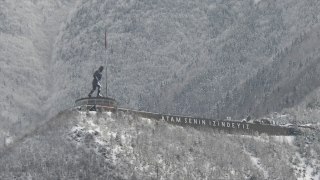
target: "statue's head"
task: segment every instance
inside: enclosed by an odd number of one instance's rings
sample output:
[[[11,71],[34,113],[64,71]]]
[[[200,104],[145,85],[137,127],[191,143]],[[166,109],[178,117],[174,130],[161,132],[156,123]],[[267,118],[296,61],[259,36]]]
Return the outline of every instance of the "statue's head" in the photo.
[[[98,70],[101,72],[103,71],[104,67],[102,66],[100,66]]]

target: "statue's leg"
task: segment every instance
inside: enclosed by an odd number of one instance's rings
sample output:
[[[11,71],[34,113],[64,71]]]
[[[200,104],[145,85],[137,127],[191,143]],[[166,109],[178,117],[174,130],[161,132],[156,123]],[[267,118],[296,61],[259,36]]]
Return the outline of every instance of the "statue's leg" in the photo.
[[[92,93],[96,90],[97,84],[94,80],[92,83],[92,89],[88,95],[90,98],[92,94]]]
[[[102,97],[101,93],[100,95],[101,90],[101,86],[99,82],[97,84],[98,89],[97,96],[98,97]]]

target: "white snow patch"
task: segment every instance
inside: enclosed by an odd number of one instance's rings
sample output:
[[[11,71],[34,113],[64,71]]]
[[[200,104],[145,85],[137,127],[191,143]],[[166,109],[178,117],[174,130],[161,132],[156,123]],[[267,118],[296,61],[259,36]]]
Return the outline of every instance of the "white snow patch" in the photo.
[[[284,143],[285,142],[291,145],[292,147],[294,145],[293,142],[295,138],[294,136],[273,136],[274,140],[279,141],[277,142]]]
[[[307,179],[311,179],[312,175],[313,169],[309,164],[306,168],[306,177]]]
[[[93,121],[87,121],[88,125],[92,127],[96,127],[97,126],[96,123],[95,125]]]
[[[101,140],[98,138],[96,138],[95,141],[97,143],[100,145],[104,146],[105,144],[106,146],[106,142]]]
[[[107,117],[111,118],[112,112],[107,112],[106,111]]]
[[[319,180],[320,178],[320,173],[314,174],[315,169],[316,170],[315,166],[316,167],[320,165],[317,165],[315,160],[313,160],[311,166],[310,164],[308,165],[306,164],[306,160],[303,156],[302,158],[298,152],[296,154],[296,158],[298,158],[300,162],[299,164],[295,165],[293,165],[293,169],[295,170],[295,174],[298,176],[297,180],[303,180],[307,179],[314,180]]]
[[[13,138],[10,136],[5,136],[5,145],[9,145],[9,144],[13,143]]]
[[[262,167],[260,159],[256,157],[254,157],[250,154],[247,154],[251,157],[250,158],[254,165],[255,166],[261,171],[263,172],[265,180],[266,178],[267,180],[269,176],[267,171]]]
[[[72,127],[71,131],[74,132],[82,131],[85,127],[77,125],[73,127]]]
[[[140,118],[143,120],[147,122],[147,124],[152,124],[150,123],[155,122],[148,118]]]
[[[265,143],[269,140],[269,136],[266,136],[263,138],[261,136],[257,136],[245,135],[240,135],[241,137],[249,139],[253,139],[259,142],[264,142]],[[268,139],[263,139],[265,138],[266,138]],[[230,136],[232,136],[231,134]]]
[[[256,167],[261,171],[263,172],[265,180],[266,179],[268,179],[269,175],[268,176],[268,171],[265,169],[263,167],[259,158],[252,156],[252,154],[247,151],[244,149],[243,148],[243,152],[250,157],[250,159],[255,167]]]
[[[279,117],[284,118],[290,116],[287,114],[282,114],[284,115],[280,115]]]

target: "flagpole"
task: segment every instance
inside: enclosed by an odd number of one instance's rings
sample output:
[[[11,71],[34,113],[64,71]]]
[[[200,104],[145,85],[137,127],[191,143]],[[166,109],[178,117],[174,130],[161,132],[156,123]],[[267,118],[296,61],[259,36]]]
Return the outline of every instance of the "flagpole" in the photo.
[[[107,93],[108,95],[108,90],[107,87],[108,89],[107,84],[107,69],[108,71],[107,64],[107,47],[106,32],[106,27],[105,30],[105,65],[106,69],[105,67],[106,71],[106,97],[108,97]]]

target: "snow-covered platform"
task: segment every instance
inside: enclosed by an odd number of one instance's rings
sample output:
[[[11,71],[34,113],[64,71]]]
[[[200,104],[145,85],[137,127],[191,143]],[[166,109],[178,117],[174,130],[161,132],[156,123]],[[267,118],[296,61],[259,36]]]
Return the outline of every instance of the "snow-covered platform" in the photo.
[[[117,109],[117,101],[114,99],[107,97],[85,97],[87,98],[82,98],[75,101],[75,105],[77,109],[81,110],[85,110],[104,111],[112,111]]]

